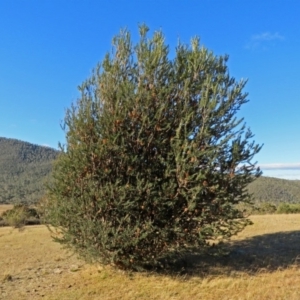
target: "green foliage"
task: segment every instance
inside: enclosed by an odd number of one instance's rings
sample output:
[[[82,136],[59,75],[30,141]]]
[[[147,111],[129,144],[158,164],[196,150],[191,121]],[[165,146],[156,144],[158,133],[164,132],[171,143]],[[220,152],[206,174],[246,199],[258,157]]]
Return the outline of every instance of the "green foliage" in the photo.
[[[207,246],[209,240],[227,238],[243,229],[249,222],[235,206],[241,202],[251,202],[245,187],[261,174],[251,161],[261,147],[254,143],[252,133],[236,117],[236,113],[247,100],[244,91],[245,81],[238,82],[229,75],[227,67],[228,56],[216,56],[205,48],[200,46],[198,38],[193,39],[190,47],[179,44],[174,59],[169,59],[169,51],[161,32],[155,32],[152,38],[147,37],[148,28],[140,26],[140,42],[133,47],[129,32],[123,31],[113,41],[114,49],[112,56],[108,54],[89,79],[80,87],[81,99],[67,111],[65,119],[66,142],[54,167],[52,183],[49,188],[44,214],[51,227],[57,230],[56,240],[73,249],[85,258],[127,269],[138,269],[146,265],[155,265],[164,256],[195,247],[202,248]]]
[[[282,203],[277,207],[277,211],[276,212],[280,214],[285,214],[296,213],[300,213],[300,204],[294,204]]]
[[[25,226],[26,225],[31,225],[40,224],[39,217],[39,215],[36,209],[23,204],[18,204],[13,206],[13,208],[2,213],[0,217],[0,221],[4,221],[2,225],[6,225],[14,227],[19,229]]]
[[[276,205],[272,203],[267,202],[263,202],[258,204],[253,207],[252,206],[251,214],[272,214],[276,213],[277,209]]]
[[[22,205],[15,205],[13,209],[5,211],[2,215],[3,220],[10,226],[17,228],[20,228],[24,226],[27,218],[29,217],[28,212],[27,207],[26,207]]]
[[[0,138],[0,204],[11,204],[22,203],[30,205],[37,203],[44,194],[45,192],[44,184],[51,170],[53,160],[57,157],[58,153],[56,150],[46,147],[39,146],[13,139]]]
[[[277,204],[266,202],[261,202],[251,207],[246,207],[248,208],[247,213],[256,215],[259,214],[272,214],[276,213],[281,214],[300,213],[300,203],[295,203],[293,204],[284,202]]]
[[[277,209],[276,205],[273,204],[268,202],[267,202],[260,204],[260,212],[263,214],[271,214],[275,213]]]

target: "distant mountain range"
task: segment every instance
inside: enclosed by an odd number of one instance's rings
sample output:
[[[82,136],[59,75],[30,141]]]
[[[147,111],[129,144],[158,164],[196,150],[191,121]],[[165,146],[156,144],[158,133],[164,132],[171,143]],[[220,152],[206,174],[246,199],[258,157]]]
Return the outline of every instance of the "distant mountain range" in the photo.
[[[300,203],[300,180],[288,180],[276,178],[262,176],[250,184],[248,187],[249,190],[253,195],[255,202],[268,202],[276,204],[284,202],[289,203]]]
[[[44,194],[45,190],[44,185],[51,171],[53,161],[54,161],[60,152],[48,147],[44,147],[13,139],[3,138],[0,137],[0,204],[12,204],[21,202],[31,204],[37,203]],[[300,203],[300,180],[289,180],[267,177],[261,177],[249,185],[249,190],[253,195],[256,202],[270,202],[276,204],[281,202],[292,203]]]
[[[58,151],[51,148],[36,145],[18,140],[5,138],[0,137],[0,204],[8,203],[6,204],[25,203],[32,204],[38,202],[44,194],[44,184],[48,175],[50,174],[53,161],[59,153]]]

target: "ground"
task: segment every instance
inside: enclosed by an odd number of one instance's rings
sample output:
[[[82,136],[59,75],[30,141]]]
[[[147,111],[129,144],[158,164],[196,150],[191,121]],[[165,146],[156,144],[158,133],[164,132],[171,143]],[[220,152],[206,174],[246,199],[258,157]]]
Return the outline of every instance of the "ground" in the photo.
[[[177,274],[162,274],[152,273],[142,274],[134,273],[130,274],[97,265],[89,265],[62,249],[60,245],[52,241],[49,232],[45,226],[30,226],[21,231],[7,227],[0,228],[0,299],[119,299],[229,299],[284,299],[295,300],[300,298],[300,214],[296,215],[273,215],[251,216],[254,225],[248,227],[226,245],[228,254],[220,259],[208,256],[204,257],[196,254],[186,258],[183,271]]]

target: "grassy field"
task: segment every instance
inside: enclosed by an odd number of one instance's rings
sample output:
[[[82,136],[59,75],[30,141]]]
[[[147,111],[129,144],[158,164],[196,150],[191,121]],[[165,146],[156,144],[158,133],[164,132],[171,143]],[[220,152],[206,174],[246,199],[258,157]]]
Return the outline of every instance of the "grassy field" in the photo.
[[[300,215],[262,215],[251,217],[255,225],[250,226],[226,245],[229,252],[227,256],[217,259],[210,256],[205,256],[196,255],[186,258],[186,273],[179,275],[147,273],[148,274],[128,274],[99,266],[92,266],[85,263],[61,249],[59,244],[52,242],[48,230],[43,226],[35,226],[27,227],[22,232],[8,227],[0,228],[0,299],[129,299],[229,299],[284,299],[295,300],[300,298]]]

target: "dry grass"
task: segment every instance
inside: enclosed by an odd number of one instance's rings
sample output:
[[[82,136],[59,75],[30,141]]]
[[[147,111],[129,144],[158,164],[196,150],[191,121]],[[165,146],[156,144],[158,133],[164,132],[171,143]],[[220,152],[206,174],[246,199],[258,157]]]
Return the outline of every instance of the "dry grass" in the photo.
[[[3,204],[1,205],[0,206],[0,215],[5,211],[13,208],[13,205],[7,204]]]
[[[85,264],[73,256],[69,256],[61,249],[59,244],[52,242],[49,233],[45,227],[41,226],[26,227],[22,232],[8,228],[0,228],[0,299],[129,299],[252,299],[300,299],[300,215],[264,215],[251,217],[255,225],[250,226],[226,245],[230,253],[221,259],[196,254],[185,259],[186,271],[184,275],[157,274],[153,273],[143,274],[128,274],[99,266],[92,266]]]

